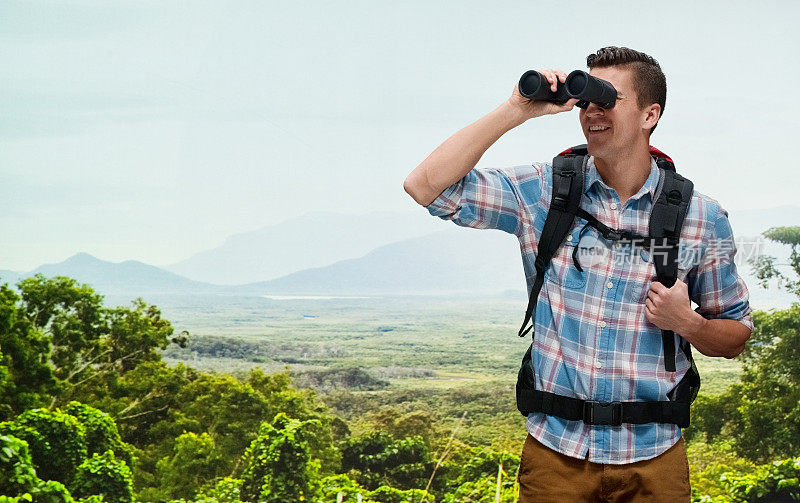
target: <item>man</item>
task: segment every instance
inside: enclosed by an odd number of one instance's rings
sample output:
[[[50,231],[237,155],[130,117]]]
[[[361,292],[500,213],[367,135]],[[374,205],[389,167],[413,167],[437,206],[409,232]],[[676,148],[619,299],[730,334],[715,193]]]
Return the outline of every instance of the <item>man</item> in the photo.
[[[632,246],[611,245],[579,219],[550,264],[536,309],[532,361],[537,389],[586,400],[609,401],[664,401],[691,365],[683,351],[676,351],[675,372],[665,370],[661,329],[670,330],[707,356],[733,358],[741,353],[753,327],[748,292],[733,263],[735,248],[727,212],[713,199],[694,190],[681,234],[681,245],[696,245],[702,252],[697,256],[681,254],[677,280],[671,289],[656,281],[652,258]],[[595,425],[539,413],[529,413],[519,475],[522,502],[634,501],[687,502],[691,499],[686,452],[679,426],[667,423]],[[403,189],[433,215],[469,227],[499,229],[518,236],[529,290],[535,277],[534,259],[552,194],[552,166],[548,162],[502,169],[473,169],[485,151],[506,132],[530,119],[572,110],[577,99],[561,105],[524,99],[515,87],[511,97],[487,115],[451,136],[406,177]],[[585,173],[585,189],[581,207],[611,228],[630,230],[646,236],[659,170],[649,151],[650,137],[664,111],[667,81],[654,58],[628,48],[610,46],[587,57],[590,74],[611,83],[619,93],[615,107],[606,110],[593,103],[579,112],[580,123],[590,154]],[[580,271],[573,263],[573,248],[587,237],[607,253],[585,261]],[[542,70],[553,90],[567,78],[562,70]],[[700,307],[692,311],[690,299]],[[558,145],[554,153],[569,146]]]

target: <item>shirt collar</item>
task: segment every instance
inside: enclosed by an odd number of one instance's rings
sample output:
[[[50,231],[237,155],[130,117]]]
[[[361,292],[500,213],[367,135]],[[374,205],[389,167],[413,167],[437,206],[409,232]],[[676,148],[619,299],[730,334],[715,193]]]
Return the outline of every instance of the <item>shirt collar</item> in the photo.
[[[631,199],[637,199],[641,197],[646,193],[650,194],[651,201],[653,201],[654,195],[660,176],[660,171],[654,158],[651,155],[651,165],[650,174],[643,185]],[[590,156],[587,165],[585,173],[585,193],[588,194],[594,185],[597,184],[608,192],[612,190],[602,179],[598,172],[594,163],[594,156]]]

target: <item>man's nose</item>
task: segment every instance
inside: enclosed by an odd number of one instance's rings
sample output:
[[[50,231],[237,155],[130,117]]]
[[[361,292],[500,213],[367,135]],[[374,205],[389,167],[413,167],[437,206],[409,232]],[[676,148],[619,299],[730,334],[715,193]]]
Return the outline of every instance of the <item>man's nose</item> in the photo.
[[[605,113],[605,111],[606,110],[594,103],[590,102],[586,109],[587,116],[588,115],[601,115]]]

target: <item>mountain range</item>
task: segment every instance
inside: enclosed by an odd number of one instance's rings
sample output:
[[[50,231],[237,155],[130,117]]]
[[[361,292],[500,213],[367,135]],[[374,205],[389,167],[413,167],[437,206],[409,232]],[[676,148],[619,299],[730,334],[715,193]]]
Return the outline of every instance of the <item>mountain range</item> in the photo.
[[[0,282],[15,283],[21,279],[40,273],[47,277],[59,275],[68,276],[91,286],[100,293],[143,295],[158,293],[174,294],[193,293],[218,293],[221,287],[206,283],[194,281],[154,266],[132,260],[116,263],[102,260],[82,251],[58,263],[42,265],[30,272],[19,272],[0,269]]]
[[[494,294],[513,292],[515,297],[524,299],[525,286],[518,245],[514,236],[501,232],[461,228],[428,215],[417,218],[388,213],[358,216],[327,213],[306,215],[277,225],[230,237],[222,247],[197,254],[166,269],[132,260],[116,263],[105,261],[85,253],[79,253],[59,263],[42,265],[29,272],[0,270],[0,282],[12,283],[37,273],[47,276],[66,275],[90,285],[100,293],[132,297],[159,294],[281,295],[373,295],[465,293]],[[736,237],[755,237],[769,226],[790,225],[800,222],[800,206],[786,206],[767,210],[731,211],[730,219]],[[739,268],[751,289],[751,298],[756,305],[786,304],[790,299],[773,290],[765,291],[758,288],[748,266],[744,265]],[[768,242],[765,252],[778,255],[786,252],[778,245]],[[205,277],[224,279],[226,270],[232,275],[225,281],[201,280]],[[214,271],[205,274],[195,274],[204,267]],[[392,234],[406,238],[391,241]],[[249,274],[247,264],[253,264]]]
[[[380,246],[429,233],[447,227],[440,219],[422,217],[418,214],[394,212],[374,212],[362,215],[348,215],[330,212],[313,212],[252,231],[229,236],[221,246],[200,252],[179,262],[162,266],[166,270],[194,280],[222,285],[235,285],[257,281],[265,281],[281,277],[301,270],[329,265],[341,260],[359,257]]]
[[[85,253],[79,253],[60,263],[43,265],[30,272],[0,271],[0,282],[14,283],[20,279],[40,273],[46,276],[65,275],[90,285],[98,292],[111,295],[144,296],[157,294],[282,295],[308,295],[411,294],[464,293],[491,294],[511,290],[524,292],[525,286],[518,244],[515,237],[498,231],[482,232],[471,229],[449,229],[379,247],[359,258],[342,260],[326,266],[306,269],[273,280],[235,285],[220,285],[192,280],[157,267],[133,260],[115,263],[102,260]]]

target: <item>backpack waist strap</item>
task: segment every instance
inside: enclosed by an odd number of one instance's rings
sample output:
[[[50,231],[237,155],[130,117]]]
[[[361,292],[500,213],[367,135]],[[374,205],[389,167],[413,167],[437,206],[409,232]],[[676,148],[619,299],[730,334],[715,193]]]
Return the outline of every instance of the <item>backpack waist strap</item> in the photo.
[[[682,428],[688,427],[690,420],[690,403],[673,401],[629,402],[602,402],[587,400],[550,393],[522,386],[518,382],[516,391],[517,407],[524,416],[535,411],[569,420],[582,420],[585,424],[618,426],[624,423],[641,424],[655,422],[676,424]]]

